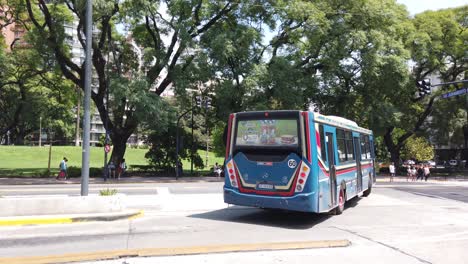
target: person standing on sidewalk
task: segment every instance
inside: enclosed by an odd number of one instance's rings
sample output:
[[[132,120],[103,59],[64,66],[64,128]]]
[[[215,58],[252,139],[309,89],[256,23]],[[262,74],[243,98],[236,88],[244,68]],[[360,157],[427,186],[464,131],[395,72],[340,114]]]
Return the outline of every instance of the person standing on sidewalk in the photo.
[[[418,168],[417,169],[417,176],[416,181],[420,179],[421,179],[421,181],[423,180],[424,176],[424,168],[423,164],[419,164]]]
[[[426,165],[424,168],[424,174],[425,180],[426,182],[429,177],[430,175],[430,170],[429,165]]]
[[[108,164],[108,171],[109,179],[116,178],[115,175],[116,177],[116,168],[115,164],[113,160],[110,160]]]
[[[390,182],[393,182],[394,179],[393,179],[395,176],[395,167],[393,161],[389,166],[390,178]]]
[[[118,171],[118,180],[120,180],[120,177],[123,176],[126,170],[126,164],[125,159],[122,159],[121,163],[119,164]]]

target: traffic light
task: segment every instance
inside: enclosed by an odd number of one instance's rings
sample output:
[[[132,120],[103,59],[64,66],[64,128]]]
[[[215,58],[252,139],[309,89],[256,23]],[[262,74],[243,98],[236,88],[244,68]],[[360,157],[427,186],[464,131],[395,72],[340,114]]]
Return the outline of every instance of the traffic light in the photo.
[[[431,92],[431,84],[430,79],[424,79],[426,80],[418,81],[417,84],[419,95],[420,97],[424,97],[425,95],[429,95]]]
[[[423,80],[423,84],[426,96],[427,95],[431,94],[431,83],[430,79],[425,79],[427,80]]]
[[[203,106],[202,105],[202,97],[200,96],[196,96],[195,98],[196,102],[196,106],[199,107]]]
[[[207,97],[205,101],[206,103],[206,107],[207,109],[211,108],[212,99],[209,97]]]

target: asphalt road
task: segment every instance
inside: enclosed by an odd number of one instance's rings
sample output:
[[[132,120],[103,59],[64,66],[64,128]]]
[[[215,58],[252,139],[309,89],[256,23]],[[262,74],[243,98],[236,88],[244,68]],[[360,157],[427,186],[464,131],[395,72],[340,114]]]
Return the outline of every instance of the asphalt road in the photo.
[[[439,183],[411,182],[400,182],[391,184],[387,183],[382,183],[378,185],[381,187],[386,187],[410,193],[417,195],[424,196],[441,199],[445,199],[454,200],[466,203],[468,203],[468,182],[453,182],[448,185],[443,183]]]
[[[155,248],[174,248],[198,246],[208,248],[221,245],[243,245],[255,243],[271,243],[300,241],[349,240],[352,245],[344,248],[246,253],[212,254],[205,255],[149,258],[141,260],[125,257],[119,260],[109,261],[102,263],[238,263],[241,257],[244,263],[287,263],[312,262],[341,263],[345,260],[349,263],[465,263],[468,258],[468,204],[448,197],[465,195],[468,187],[465,183],[379,183],[368,198],[359,198],[347,204],[347,208],[341,216],[272,211],[236,206],[228,206],[222,202],[221,183],[194,183],[131,185],[120,186],[123,191],[140,193],[128,196],[129,207],[145,208],[145,216],[137,219],[111,222],[99,222],[61,225],[12,227],[0,227],[0,257],[43,256],[74,253],[83,254],[113,250]],[[55,192],[63,186],[37,186],[45,192]],[[25,188],[22,193],[35,193],[35,188]],[[152,206],[157,199],[162,206]],[[146,187],[154,191],[148,195]]]

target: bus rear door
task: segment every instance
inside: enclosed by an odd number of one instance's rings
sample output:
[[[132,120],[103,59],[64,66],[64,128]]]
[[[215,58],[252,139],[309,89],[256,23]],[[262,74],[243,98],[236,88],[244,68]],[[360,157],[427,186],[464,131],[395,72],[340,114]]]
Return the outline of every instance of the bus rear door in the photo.
[[[335,156],[335,151],[333,141],[333,134],[331,133],[326,133],[326,140],[327,150],[329,165],[329,172],[330,190],[331,200],[330,198],[331,204],[332,202],[331,207],[333,207],[337,205],[336,195],[337,185],[336,175]]]

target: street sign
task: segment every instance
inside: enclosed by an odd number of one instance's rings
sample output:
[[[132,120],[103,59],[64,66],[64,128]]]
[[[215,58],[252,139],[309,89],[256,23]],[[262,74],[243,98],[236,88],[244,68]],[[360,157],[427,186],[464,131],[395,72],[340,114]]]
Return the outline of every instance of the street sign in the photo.
[[[451,92],[441,95],[441,97],[445,99],[450,97],[466,94],[468,92],[468,88],[464,88],[456,91]]]
[[[106,153],[109,153],[111,148],[110,149],[110,145],[105,145],[105,148],[104,149]]]

